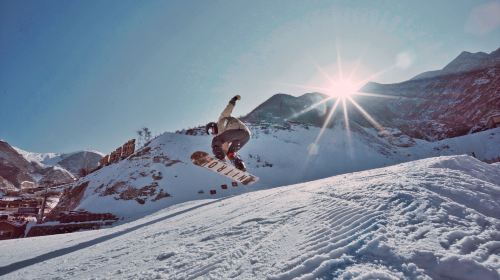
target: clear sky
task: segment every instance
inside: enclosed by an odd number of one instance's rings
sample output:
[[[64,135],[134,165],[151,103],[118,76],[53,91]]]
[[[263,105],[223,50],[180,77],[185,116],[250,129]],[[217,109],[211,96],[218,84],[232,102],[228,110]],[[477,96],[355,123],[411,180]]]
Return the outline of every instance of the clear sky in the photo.
[[[231,96],[238,93],[243,97],[235,110],[235,115],[243,115],[275,93],[281,92],[299,95],[308,91],[295,85],[313,84],[320,81],[318,66],[330,71],[337,69],[339,53],[346,68],[360,61],[356,77],[363,78],[371,73],[387,70],[372,80],[385,83],[404,81],[424,71],[440,69],[464,50],[490,52],[500,47],[500,1],[296,1],[292,0],[236,1],[138,1],[118,0],[52,1],[0,0],[0,138],[26,150],[38,152],[65,152],[83,149],[95,149],[107,153],[134,136],[137,129],[146,125],[156,134],[206,123],[216,118]]]

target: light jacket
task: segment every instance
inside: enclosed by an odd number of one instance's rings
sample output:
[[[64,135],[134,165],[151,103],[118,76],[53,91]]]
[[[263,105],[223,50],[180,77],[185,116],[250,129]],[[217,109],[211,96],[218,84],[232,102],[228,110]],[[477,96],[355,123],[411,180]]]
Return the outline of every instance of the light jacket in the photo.
[[[218,130],[218,134],[216,135],[219,135],[228,130],[236,129],[240,129],[247,130],[250,134],[250,131],[248,127],[242,122],[238,119],[231,116],[231,114],[235,106],[235,105],[231,103],[230,102],[222,112],[219,117],[217,125]]]
[[[222,112],[219,117],[217,125],[218,130],[218,134],[216,135],[219,135],[228,130],[239,129],[247,130],[250,135],[250,129],[242,122],[238,119],[234,117],[230,116],[235,106],[236,105],[230,102]],[[227,153],[228,147],[228,143],[224,143],[222,146],[223,150]]]

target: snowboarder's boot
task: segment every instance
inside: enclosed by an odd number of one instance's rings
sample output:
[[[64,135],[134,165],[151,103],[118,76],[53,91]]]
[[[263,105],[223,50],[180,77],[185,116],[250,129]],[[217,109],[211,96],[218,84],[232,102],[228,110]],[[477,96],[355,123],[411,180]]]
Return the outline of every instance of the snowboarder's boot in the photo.
[[[227,157],[236,168],[243,171],[246,171],[246,167],[244,163],[240,157],[234,152],[228,152]]]

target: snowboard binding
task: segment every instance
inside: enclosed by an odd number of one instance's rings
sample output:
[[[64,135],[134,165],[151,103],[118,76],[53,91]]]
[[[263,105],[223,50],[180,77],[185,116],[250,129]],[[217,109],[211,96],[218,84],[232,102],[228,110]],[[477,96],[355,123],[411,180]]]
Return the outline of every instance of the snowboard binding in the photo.
[[[242,159],[234,152],[228,152],[227,157],[234,166],[238,169],[244,171],[246,171],[246,167]]]

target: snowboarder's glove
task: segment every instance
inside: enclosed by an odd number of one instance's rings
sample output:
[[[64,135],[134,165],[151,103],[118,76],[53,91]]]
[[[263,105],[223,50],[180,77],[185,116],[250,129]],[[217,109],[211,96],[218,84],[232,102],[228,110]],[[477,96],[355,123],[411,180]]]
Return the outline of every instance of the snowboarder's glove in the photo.
[[[231,99],[229,103],[233,104],[234,106],[236,103],[236,101],[241,99],[241,96],[239,95],[234,96],[232,99]]]

